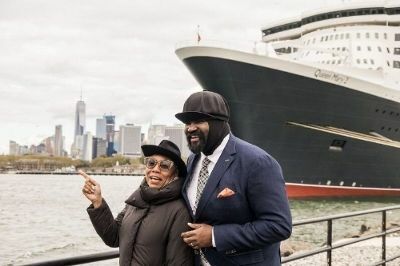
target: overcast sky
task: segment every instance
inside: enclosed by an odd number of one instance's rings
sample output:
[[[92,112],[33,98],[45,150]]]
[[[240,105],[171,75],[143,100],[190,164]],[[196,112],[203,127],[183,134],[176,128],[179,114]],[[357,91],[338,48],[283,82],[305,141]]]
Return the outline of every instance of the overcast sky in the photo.
[[[128,123],[138,124],[147,129],[150,122],[154,124],[177,124],[174,114],[180,111],[187,96],[200,88],[189,72],[174,53],[176,45],[183,41],[195,41],[198,24],[202,40],[216,40],[231,46],[245,42],[250,44],[261,39],[260,28],[273,21],[299,15],[303,11],[333,3],[341,3],[341,0],[203,0],[199,1],[183,0],[129,0],[123,1],[87,0],[0,0],[0,154],[9,154],[9,139],[24,145],[39,144],[41,140],[54,134],[55,125],[62,124],[68,153],[72,141],[75,106],[82,90],[87,112],[87,130],[95,134],[95,119],[107,114],[115,114],[117,126]]]

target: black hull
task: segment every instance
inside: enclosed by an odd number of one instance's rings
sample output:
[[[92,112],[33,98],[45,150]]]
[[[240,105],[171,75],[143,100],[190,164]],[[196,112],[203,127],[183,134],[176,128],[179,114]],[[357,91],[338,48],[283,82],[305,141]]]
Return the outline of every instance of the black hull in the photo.
[[[185,58],[183,61],[203,88],[222,94],[228,100],[231,110],[230,124],[235,135],[261,147],[277,159],[281,165],[287,182],[296,183],[385,188],[400,188],[400,149],[371,142],[290,125],[289,122],[335,127],[366,134],[373,131],[393,140],[400,140],[400,103],[330,83],[266,67],[216,57],[194,56]],[[333,151],[329,149],[334,140],[346,141],[342,151]]]

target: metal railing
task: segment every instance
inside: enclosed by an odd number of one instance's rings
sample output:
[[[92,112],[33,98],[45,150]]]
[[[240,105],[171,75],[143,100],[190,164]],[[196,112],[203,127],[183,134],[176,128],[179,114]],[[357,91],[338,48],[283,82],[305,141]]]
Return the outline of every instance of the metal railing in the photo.
[[[335,215],[325,217],[301,220],[293,222],[293,227],[318,223],[325,222],[327,223],[327,227],[326,244],[323,246],[306,252],[302,252],[298,254],[295,253],[282,259],[282,264],[312,256],[323,253],[326,253],[326,265],[331,266],[332,264],[332,251],[336,249],[360,242],[379,237],[382,237],[381,254],[381,260],[370,265],[386,265],[386,263],[394,260],[400,258],[400,254],[398,254],[389,258],[386,257],[386,236],[400,231],[400,227],[389,229],[387,229],[387,211],[400,210],[400,205],[395,206],[361,211]],[[382,213],[381,224],[381,232],[370,234],[338,243],[333,243],[333,223],[335,220],[358,216],[364,215],[374,213]]]
[[[386,265],[386,263],[394,260],[400,258],[400,254],[398,254],[389,258],[386,257],[386,236],[400,231],[400,226],[395,228],[389,229],[386,228],[387,220],[387,211],[400,210],[400,205],[395,206],[375,209],[348,213],[318,218],[308,219],[293,222],[293,227],[326,222],[327,226],[326,245],[315,249],[297,254],[295,253],[287,257],[282,258],[282,264],[290,262],[323,253],[326,253],[327,265],[332,266],[332,251],[339,248],[378,237],[382,237],[381,254],[381,260],[370,265],[374,266],[381,265]],[[333,223],[335,220],[358,216],[371,214],[374,213],[382,213],[381,228],[381,232],[370,234],[338,243],[333,243]],[[27,266],[48,266],[71,265],[76,265],[100,261],[118,258],[119,256],[119,250],[114,250],[116,251],[105,252],[86,255],[66,258],[35,263],[24,265]]]

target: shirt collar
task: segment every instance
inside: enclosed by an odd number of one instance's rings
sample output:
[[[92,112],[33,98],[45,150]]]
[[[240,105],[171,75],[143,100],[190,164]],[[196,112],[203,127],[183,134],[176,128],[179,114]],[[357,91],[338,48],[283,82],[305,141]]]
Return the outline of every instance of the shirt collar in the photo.
[[[229,139],[230,134],[227,134],[224,138],[220,144],[214,151],[211,155],[207,156],[206,156],[201,152],[201,156],[200,160],[203,161],[205,157],[206,157],[213,163],[216,164],[223,151],[226,146]]]

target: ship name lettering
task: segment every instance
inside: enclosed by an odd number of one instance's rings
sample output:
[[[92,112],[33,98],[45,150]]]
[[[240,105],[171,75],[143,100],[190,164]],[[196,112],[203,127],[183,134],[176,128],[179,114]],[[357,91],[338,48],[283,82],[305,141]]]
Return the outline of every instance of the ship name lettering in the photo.
[[[319,78],[331,80],[337,83],[346,84],[349,79],[347,76],[337,74],[332,72],[324,71],[320,69],[319,69],[315,71],[314,76],[317,78]]]

